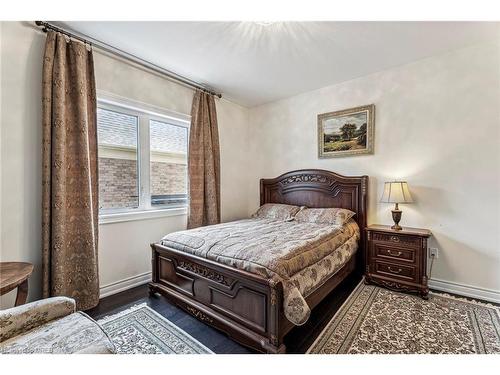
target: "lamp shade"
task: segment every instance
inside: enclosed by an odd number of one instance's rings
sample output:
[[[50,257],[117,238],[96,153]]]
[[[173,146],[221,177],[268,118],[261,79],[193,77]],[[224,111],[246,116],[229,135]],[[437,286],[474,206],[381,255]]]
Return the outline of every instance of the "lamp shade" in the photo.
[[[391,182],[385,182],[383,194],[380,201],[387,203],[412,203],[413,201],[408,186],[407,182],[403,181],[395,181]]]

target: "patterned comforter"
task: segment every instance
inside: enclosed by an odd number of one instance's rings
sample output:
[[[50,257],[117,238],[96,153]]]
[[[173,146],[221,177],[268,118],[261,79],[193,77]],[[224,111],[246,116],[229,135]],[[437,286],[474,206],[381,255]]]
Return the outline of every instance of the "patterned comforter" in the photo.
[[[353,220],[342,226],[263,219],[247,219],[167,234],[161,241],[161,245],[215,261],[268,278],[271,285],[282,281],[284,293],[284,310],[286,318],[296,325],[304,324],[311,313],[305,299],[341,268],[357,250],[360,233],[357,223]]]

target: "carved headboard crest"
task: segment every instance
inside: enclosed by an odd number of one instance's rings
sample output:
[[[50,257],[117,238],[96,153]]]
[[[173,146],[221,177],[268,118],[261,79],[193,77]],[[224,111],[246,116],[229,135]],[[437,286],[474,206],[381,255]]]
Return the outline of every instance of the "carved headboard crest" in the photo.
[[[279,181],[282,185],[288,185],[294,183],[314,182],[319,183],[330,183],[333,181],[326,176],[321,174],[298,174],[296,175],[292,175],[285,178]]]

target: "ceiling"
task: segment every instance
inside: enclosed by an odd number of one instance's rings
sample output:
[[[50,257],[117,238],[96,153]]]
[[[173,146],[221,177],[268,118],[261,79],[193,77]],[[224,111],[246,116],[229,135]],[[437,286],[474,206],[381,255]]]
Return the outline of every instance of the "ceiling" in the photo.
[[[267,25],[255,22],[177,22],[59,22],[59,24],[119,48],[169,70],[209,86],[223,93],[226,98],[247,107],[255,106],[358,77],[483,41],[498,38],[499,23],[475,22],[277,22]]]

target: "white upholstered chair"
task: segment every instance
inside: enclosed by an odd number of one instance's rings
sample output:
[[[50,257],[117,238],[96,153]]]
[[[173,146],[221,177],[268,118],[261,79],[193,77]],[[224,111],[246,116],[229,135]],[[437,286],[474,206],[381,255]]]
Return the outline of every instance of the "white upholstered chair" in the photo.
[[[76,311],[75,300],[65,297],[53,297],[0,311],[0,353],[60,353],[64,354],[75,353],[115,353],[115,347],[104,330],[91,318],[85,313]]]

